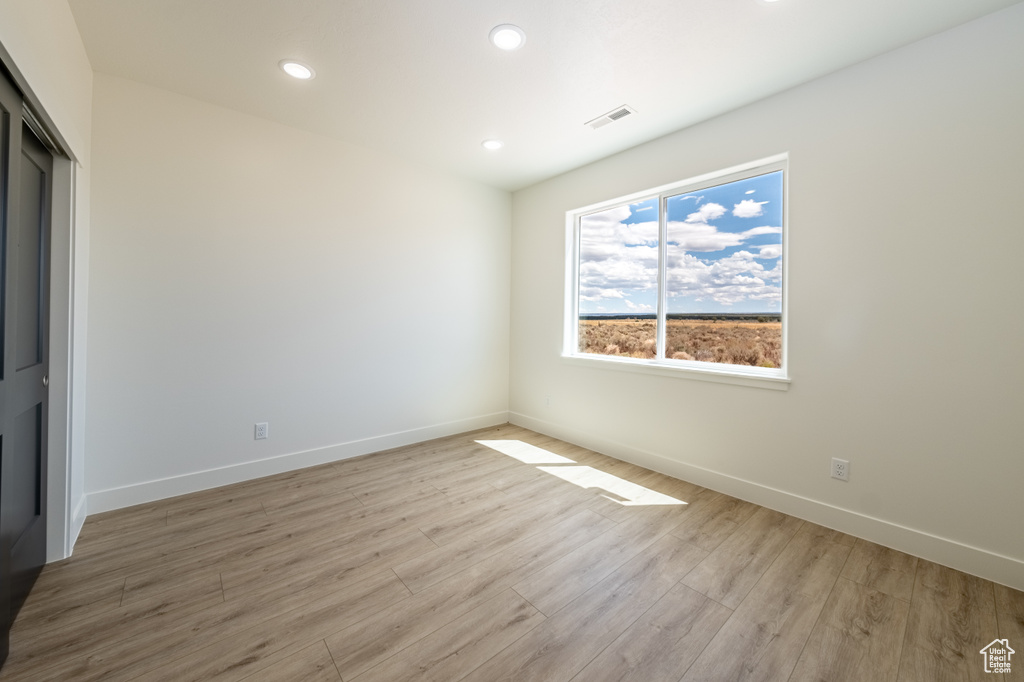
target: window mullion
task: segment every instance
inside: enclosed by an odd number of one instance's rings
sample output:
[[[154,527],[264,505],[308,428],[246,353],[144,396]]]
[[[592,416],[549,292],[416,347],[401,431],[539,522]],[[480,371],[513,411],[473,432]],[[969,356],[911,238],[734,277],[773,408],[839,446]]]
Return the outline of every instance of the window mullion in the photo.
[[[573,261],[571,266],[572,288],[572,299],[571,304],[572,308],[571,327],[567,332],[572,341],[572,346],[570,352],[575,353],[581,350],[579,334],[580,330],[579,309],[580,285],[580,258],[581,248],[580,244],[581,216],[576,216],[573,221],[572,242]]]
[[[657,313],[657,321],[656,325],[657,335],[657,359],[664,359],[666,348],[666,315],[667,303],[666,299],[667,279],[667,197],[663,195],[659,198],[659,236],[658,240],[659,250]]]

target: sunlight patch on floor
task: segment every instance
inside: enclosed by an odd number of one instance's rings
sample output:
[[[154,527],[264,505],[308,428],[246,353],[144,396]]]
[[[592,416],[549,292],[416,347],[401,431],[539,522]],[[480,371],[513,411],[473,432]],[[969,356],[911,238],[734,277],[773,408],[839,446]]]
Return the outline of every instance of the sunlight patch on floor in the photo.
[[[674,498],[589,466],[578,465],[574,466],[538,466],[537,469],[585,489],[595,488],[605,491],[603,497],[624,506],[649,506],[684,505],[688,503]],[[576,465],[575,461],[548,451],[544,449],[518,440],[478,440],[477,443],[528,464],[547,465]]]
[[[625,506],[681,505],[685,502],[657,492],[614,475],[586,466],[568,466],[558,467],[540,466],[539,469],[583,488],[599,488],[611,494],[604,497]]]
[[[479,440],[475,442],[528,464],[575,464],[575,461],[561,456],[538,447],[518,440]]]

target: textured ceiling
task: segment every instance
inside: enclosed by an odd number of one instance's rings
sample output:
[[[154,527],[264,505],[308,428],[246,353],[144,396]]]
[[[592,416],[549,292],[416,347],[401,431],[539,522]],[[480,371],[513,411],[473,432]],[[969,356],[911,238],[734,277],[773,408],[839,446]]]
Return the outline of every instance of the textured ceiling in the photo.
[[[1018,0],[778,0],[465,0],[69,0],[95,71],[128,78],[302,129],[377,149],[505,189],[517,189],[1013,4]],[[527,32],[526,46],[512,53],[498,51],[486,39],[491,27],[514,22]],[[276,66],[286,56],[306,61],[316,69],[317,77],[308,83],[289,79]],[[583,123],[624,103],[639,113],[594,131]],[[504,140],[507,146],[497,153],[481,149],[480,142],[490,136]]]

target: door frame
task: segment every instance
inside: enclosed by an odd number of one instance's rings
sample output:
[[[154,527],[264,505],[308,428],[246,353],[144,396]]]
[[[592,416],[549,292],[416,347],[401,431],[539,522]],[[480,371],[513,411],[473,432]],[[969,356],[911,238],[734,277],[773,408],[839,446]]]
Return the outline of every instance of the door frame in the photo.
[[[0,43],[0,62],[15,86],[21,93],[29,113],[48,140],[53,152],[50,259],[50,339],[47,505],[47,563],[69,557],[87,514],[84,486],[84,443],[85,377],[88,216],[83,209],[88,206],[87,196],[78,196],[79,164],[73,151],[4,46]],[[84,217],[84,225],[79,224],[79,217]]]

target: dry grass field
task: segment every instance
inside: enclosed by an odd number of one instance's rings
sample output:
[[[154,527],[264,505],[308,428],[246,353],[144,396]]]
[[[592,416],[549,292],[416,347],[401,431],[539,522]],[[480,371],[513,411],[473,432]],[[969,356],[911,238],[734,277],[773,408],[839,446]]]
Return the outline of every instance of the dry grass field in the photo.
[[[777,321],[764,322],[746,321],[675,320],[668,319],[666,333],[666,358],[765,367],[779,367],[781,363],[781,323]],[[617,319],[613,320],[580,320],[580,352],[639,358],[654,358],[656,354],[656,321],[648,319]]]

